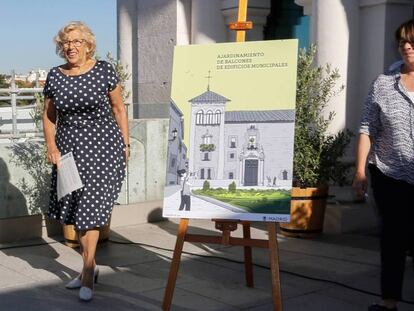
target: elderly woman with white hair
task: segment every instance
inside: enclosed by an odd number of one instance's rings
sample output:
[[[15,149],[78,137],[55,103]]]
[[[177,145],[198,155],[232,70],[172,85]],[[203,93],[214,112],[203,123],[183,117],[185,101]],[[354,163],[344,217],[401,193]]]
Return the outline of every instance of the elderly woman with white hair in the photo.
[[[112,65],[104,61],[95,60],[96,41],[92,32],[83,22],[71,22],[62,28],[54,38],[57,54],[66,60],[65,64],[52,68],[48,75],[44,89],[45,103],[43,122],[48,161],[53,164],[50,202],[48,216],[65,224],[72,224],[78,232],[83,262],[83,268],[79,276],[65,286],[70,289],[80,288],[79,296],[82,301],[90,301],[93,296],[93,285],[97,280],[99,271],[96,265],[95,256],[100,228],[109,222],[114,202],[118,196],[125,174],[125,169],[129,151],[128,119],[117,76]],[[58,199],[57,194],[57,172],[59,168],[61,155],[72,152],[82,183],[83,187]]]

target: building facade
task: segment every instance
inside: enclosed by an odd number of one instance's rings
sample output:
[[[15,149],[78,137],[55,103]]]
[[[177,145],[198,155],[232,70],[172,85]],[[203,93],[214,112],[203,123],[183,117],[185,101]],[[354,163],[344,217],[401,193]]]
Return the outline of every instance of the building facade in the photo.
[[[192,184],[196,187],[201,185],[207,179],[212,187],[226,187],[234,181],[238,187],[242,186],[249,187],[290,187],[292,183],[292,168],[294,125],[294,110],[237,111],[226,111],[226,103],[232,100],[212,91],[208,87],[207,91],[189,100],[191,107],[191,115],[189,165],[189,171],[192,177]]]
[[[180,176],[186,172],[188,165],[187,152],[187,148],[184,143],[184,129],[183,114],[181,111],[173,101],[171,101],[170,106],[169,133],[168,141],[167,158],[167,171],[165,185],[176,185],[180,183]]]

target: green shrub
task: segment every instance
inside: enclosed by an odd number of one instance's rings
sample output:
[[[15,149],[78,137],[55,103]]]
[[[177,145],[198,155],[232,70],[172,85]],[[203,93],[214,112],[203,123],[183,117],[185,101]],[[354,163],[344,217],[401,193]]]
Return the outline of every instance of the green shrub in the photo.
[[[234,180],[233,182],[229,184],[228,189],[229,192],[236,192],[236,184]]]
[[[206,179],[203,184],[203,189],[202,187],[203,191],[207,191],[210,190],[210,184]]]
[[[215,150],[215,145],[213,144],[200,144],[200,151],[203,152],[211,152]]]

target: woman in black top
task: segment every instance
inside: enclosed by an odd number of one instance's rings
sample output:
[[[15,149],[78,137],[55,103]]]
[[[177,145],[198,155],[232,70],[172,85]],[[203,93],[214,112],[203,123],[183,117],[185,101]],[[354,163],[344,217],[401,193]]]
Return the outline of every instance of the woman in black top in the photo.
[[[390,71],[381,75],[374,81],[364,106],[357,149],[356,170],[353,184],[360,196],[366,195],[368,184],[365,170],[368,162],[374,199],[378,210],[381,228],[380,244],[381,252],[381,284],[382,302],[369,307],[369,311],[397,310],[397,301],[401,299],[403,277],[407,251],[414,246],[414,229],[412,222],[414,211],[412,204],[406,203],[412,201],[411,197],[414,192],[414,27],[414,21],[410,20],[399,27],[395,35],[403,63]]]

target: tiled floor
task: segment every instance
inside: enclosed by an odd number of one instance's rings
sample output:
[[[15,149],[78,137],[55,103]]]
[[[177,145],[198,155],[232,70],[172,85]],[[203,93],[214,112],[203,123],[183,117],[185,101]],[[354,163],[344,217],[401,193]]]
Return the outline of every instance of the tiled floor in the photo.
[[[51,244],[39,246],[0,249],[0,310],[161,310],[162,302],[176,236],[177,223],[165,221],[157,223],[113,228],[110,240],[136,242],[141,244],[119,244],[112,242],[98,249],[97,261],[100,266],[100,279],[96,286],[94,300],[89,303],[79,302],[77,290],[66,290],[63,285],[78,273],[81,267],[81,259],[77,252],[56,241],[51,240],[43,241]],[[379,267],[378,240],[373,236],[350,234],[346,235],[323,235],[313,240],[279,237],[281,282],[284,311],[353,311],[366,310],[368,304],[376,300],[376,296],[358,291],[352,288],[374,293],[379,293]],[[243,249],[239,247],[185,243],[184,249],[187,253],[183,255],[171,310],[228,311],[239,310],[262,311],[272,310],[271,287],[268,253],[265,249],[253,249],[254,262],[259,265],[254,268],[255,288],[247,288],[244,284],[244,265],[239,263],[243,257]],[[404,291],[404,298],[414,303],[414,272],[410,261],[408,261]],[[190,220],[190,232],[213,234],[214,224],[210,221]],[[262,225],[257,223],[252,230],[252,237],[266,239],[267,233]],[[400,304],[399,311],[414,310],[414,304]],[[242,232],[238,231],[234,234],[239,237]]]

